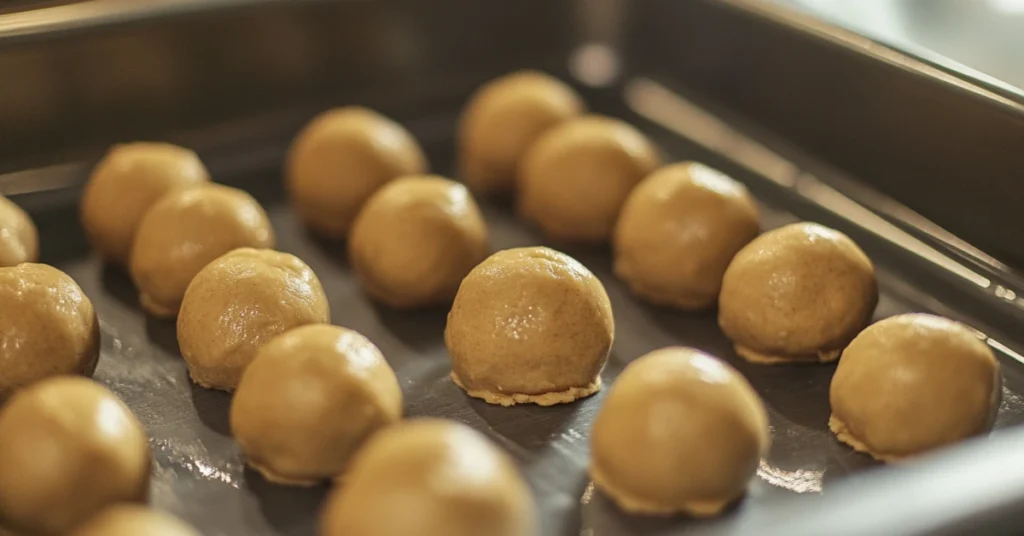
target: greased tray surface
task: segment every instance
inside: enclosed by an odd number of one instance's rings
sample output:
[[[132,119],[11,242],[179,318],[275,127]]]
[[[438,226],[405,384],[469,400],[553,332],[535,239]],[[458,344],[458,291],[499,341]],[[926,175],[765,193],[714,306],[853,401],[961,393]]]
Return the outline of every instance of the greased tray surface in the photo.
[[[94,302],[102,327],[102,354],[96,377],[117,392],[138,415],[151,435],[155,465],[151,494],[153,504],[182,516],[208,535],[314,535],[326,486],[307,489],[275,486],[245,467],[228,429],[229,394],[200,388],[191,383],[177,348],[174,321],[155,320],[142,313],[128,275],[99,261],[88,249],[78,224],[75,196],[64,193],[66,203],[34,212],[40,228],[44,262],[53,263],[74,277]],[[600,536],[682,534],[693,528],[704,534],[748,534],[752,527],[704,521],[638,519],[621,513],[589,485],[586,473],[589,428],[607,390],[576,403],[546,408],[529,405],[502,409],[465,396],[451,381],[443,336],[447,309],[401,313],[369,302],[350,272],[342,244],[324,242],[305,232],[283,198],[278,169],[241,177],[216,175],[214,179],[248,189],[268,208],[278,239],[278,248],[301,257],[318,275],[330,300],[333,322],[362,332],[379,346],[401,380],[407,416],[440,416],[464,422],[481,431],[516,458],[533,489],[543,516],[544,534]],[[874,463],[837,442],[827,430],[830,365],[753,366],[737,358],[716,324],[715,312],[686,313],[650,306],[633,298],[612,274],[609,250],[548,244],[575,256],[602,280],[610,296],[616,320],[616,340],[604,377],[607,387],[626,364],[644,353],[668,345],[694,346],[730,361],[751,381],[769,409],[773,442],[771,453],[762,463],[745,500],[725,517],[732,518],[775,507],[799,494],[820,494],[846,475],[875,467]],[[916,267],[905,254],[849,225],[844,227],[818,207],[798,200],[764,180],[730,167],[720,158],[635,116],[611,92],[586,96],[596,111],[623,117],[650,133],[669,161],[692,157],[720,167],[747,183],[762,202],[764,230],[800,219],[811,219],[839,227],[853,236],[875,261],[882,293],[875,318],[911,311],[935,311],[981,326],[968,307],[958,308],[945,289],[919,286],[942,278],[907,277]],[[433,171],[452,174],[452,136],[457,110],[448,108],[394,116],[411,129],[430,155]],[[483,202],[494,250],[547,243],[515,218],[508,204]],[[1004,354],[1004,395],[997,428],[1024,421],[1024,376],[1014,362]],[[1012,348],[1016,341],[1001,340]]]

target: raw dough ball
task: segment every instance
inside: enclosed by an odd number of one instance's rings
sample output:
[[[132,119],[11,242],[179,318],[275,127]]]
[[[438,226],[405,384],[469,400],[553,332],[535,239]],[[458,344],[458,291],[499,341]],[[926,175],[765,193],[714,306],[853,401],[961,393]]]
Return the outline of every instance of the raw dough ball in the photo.
[[[767,414],[759,398],[745,378],[723,361],[690,348],[673,347],[654,351],[639,358],[626,367],[612,386],[596,419],[592,430],[590,475],[596,485],[626,511],[643,514],[668,515],[680,513],[696,516],[713,516],[743,495],[770,443]]]
[[[543,247],[507,249],[492,255],[471,271],[461,284],[448,317],[445,339],[452,363],[452,379],[471,396],[505,406],[529,402],[544,405],[570,402],[597,392],[601,386],[600,373],[605,364],[614,339],[614,324],[610,301],[600,281],[579,262],[565,254]]]
[[[285,332],[263,346],[243,375],[232,403],[230,417],[232,434],[241,446],[249,464],[271,481],[290,485],[314,485],[319,481],[340,475],[346,468],[353,454],[378,430],[399,420],[402,412],[402,395],[396,376],[377,347],[360,333],[340,327],[325,325],[308,325]]]
[[[293,255],[264,249],[240,248],[221,256],[203,268],[193,279],[185,293],[177,321],[177,338],[192,379],[203,387],[231,391],[236,388],[243,372],[261,346],[279,334],[296,327],[308,324],[328,323],[330,319],[329,305],[319,280],[306,264]]]
[[[199,533],[175,517],[140,505],[126,504],[120,504],[107,508],[74,531],[70,536],[200,536]]]
[[[295,210],[308,227],[324,235],[334,238],[344,238],[352,222],[367,199],[385,183],[399,176],[425,173],[428,166],[423,152],[412,135],[397,123],[373,111],[359,107],[347,107],[327,111],[314,118],[295,139],[288,155],[286,175],[286,184]]]
[[[655,149],[645,136],[627,123],[606,117],[590,116],[564,122],[544,133],[527,153],[520,167],[518,178],[519,196],[518,210],[523,217],[535,223],[551,238],[562,241],[583,242],[603,242],[610,237],[621,208],[633,187],[658,167],[659,158]]]
[[[86,238],[105,260],[128,265],[135,232],[143,216],[159,199],[172,190],[209,182],[209,174],[197,155],[191,150],[165,143],[136,142],[114,146],[94,169],[85,187],[81,203],[81,216]]]
[[[243,247],[270,248],[274,247],[274,234],[265,211],[252,196],[241,190],[211,183],[207,186],[176,191],[168,194],[153,206],[140,223],[132,250],[130,268],[132,277],[140,292],[140,301],[144,309],[157,317],[176,317],[186,289],[194,276],[211,261],[232,250]]]
[[[892,461],[917,454],[987,432],[992,426],[1001,396],[1000,366],[989,347],[964,325],[944,318],[925,314],[904,314],[879,321],[866,329],[852,341],[843,353],[830,387],[831,417],[828,425],[841,441],[880,460]]]
[[[486,224],[473,198],[463,185],[437,176],[412,176],[398,179],[381,188],[368,202],[355,221],[349,239],[349,257],[355,273],[371,296],[393,307],[412,308],[448,302],[453,298],[461,281],[489,253]]]
[[[687,162],[664,167],[643,180],[629,196],[616,225],[614,240],[616,275],[625,281],[634,293],[654,303],[688,309],[707,308],[716,303],[726,268],[739,250],[758,235],[758,209],[745,187],[722,173],[696,162]]]
[[[15,529],[50,535],[65,534],[106,507],[115,503],[144,500],[149,489],[150,455],[146,433],[131,411],[108,389],[86,378],[64,376],[45,380],[14,395],[0,413],[0,516]]]
[[[544,131],[568,119],[578,116],[584,112],[585,106],[581,98],[572,88],[555,78],[537,71],[522,71],[491,80],[474,93],[461,116],[457,138],[460,176],[471,189],[483,195],[510,193],[514,186],[515,175],[520,159]]]
[[[72,374],[92,375],[98,359],[100,342],[99,323],[91,302],[74,280],[56,268],[42,264],[24,263],[14,267],[0,268],[0,371],[0,402],[17,390],[49,376]]]
[[[877,303],[878,295],[873,265],[860,248],[843,233],[817,224],[804,222],[788,225],[763,234],[741,250],[726,270],[719,299],[719,326],[734,343],[737,353],[752,362],[765,363],[835,361],[843,349],[868,323]]]
[[[0,196],[0,267],[10,267],[26,262],[36,262],[38,258],[38,234],[35,226],[29,215],[22,209],[4,196]]]
[[[539,536],[536,508],[529,489],[523,481],[512,461],[481,434],[462,424],[436,419],[417,419],[390,427],[375,435],[356,457],[343,485],[338,487],[327,500],[321,530],[323,536],[371,535],[376,536]]]

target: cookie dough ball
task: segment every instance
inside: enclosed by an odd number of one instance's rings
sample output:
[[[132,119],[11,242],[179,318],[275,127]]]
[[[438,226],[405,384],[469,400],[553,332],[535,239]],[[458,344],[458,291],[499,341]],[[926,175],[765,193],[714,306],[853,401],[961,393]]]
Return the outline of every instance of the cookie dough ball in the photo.
[[[488,254],[488,236],[485,222],[473,198],[463,185],[437,176],[411,176],[398,179],[381,188],[368,202],[355,221],[348,242],[350,260],[356,275],[373,298],[397,308],[412,308],[451,302],[462,279]]]
[[[725,273],[719,300],[719,326],[734,343],[737,353],[750,361],[760,363],[805,362],[828,362],[838,359],[841,351],[869,322],[877,303],[878,293],[873,265],[861,249],[843,233],[817,224],[804,222],[788,225],[763,234],[744,247],[734,258]]]
[[[38,248],[38,235],[36,227],[28,214],[22,209],[4,196],[0,196],[0,267],[10,267],[26,262],[37,262],[39,253]]]
[[[474,93],[461,116],[457,137],[459,173],[464,182],[474,191],[482,195],[510,193],[513,189],[517,167],[521,158],[535,141],[548,129],[568,119],[578,116],[584,112],[585,106],[579,95],[566,84],[551,76],[535,71],[521,71],[492,80]]]
[[[92,303],[73,279],[56,268],[42,264],[24,263],[14,267],[0,268],[0,366],[0,402],[19,389],[47,377],[68,374],[92,375],[98,359],[100,342],[99,325]]]
[[[66,534],[108,506],[120,502],[143,501],[147,495],[150,469],[150,454],[146,433],[131,411],[108,389],[86,378],[64,376],[45,380],[14,395],[0,413],[0,517],[17,530],[48,535]]]
[[[646,137],[633,127],[619,120],[596,116],[588,116],[564,122],[545,132],[527,153],[519,169],[518,182],[518,209],[521,216],[537,225],[549,237],[559,241],[598,243],[609,239],[623,203],[636,185],[659,166],[659,158],[654,147]]]
[[[343,485],[338,487],[327,500],[320,533],[324,536],[370,535],[379,536],[539,536],[536,508],[529,490],[511,460],[480,433],[462,424],[436,419],[419,419],[389,427],[374,436],[356,457]]]
[[[716,303],[726,268],[739,250],[757,236],[759,228],[757,207],[745,187],[722,173],[696,162],[687,162],[664,167],[643,180],[629,196],[617,223],[614,236],[615,272],[637,295],[654,303],[688,309],[708,308]]]
[[[168,194],[155,204],[142,220],[136,234],[131,256],[130,269],[132,277],[140,293],[140,301],[144,309],[158,317],[172,317],[177,315],[184,294],[193,277],[205,266],[225,253],[241,247],[270,248],[274,247],[274,234],[265,211],[252,196],[241,190],[219,185],[211,184],[206,186],[176,191]]]
[[[840,441],[879,460],[892,461],[918,454],[987,432],[992,426],[1001,396],[1000,366],[989,347],[964,325],[944,318],[925,314],[905,314],[882,320],[870,326],[854,339],[843,353],[830,387],[831,417],[828,424]]]
[[[767,414],[759,398],[745,378],[723,361],[690,348],[673,347],[654,351],[632,362],[615,381],[596,419],[592,431],[590,476],[597,486],[627,512],[656,515],[685,514],[695,516],[713,516],[743,495],[770,443]]]
[[[347,107],[327,111],[313,119],[295,139],[289,153],[286,168],[286,186],[295,210],[308,227],[327,237],[344,239],[352,222],[363,205],[378,188],[398,176],[425,173],[428,166],[422,150],[410,133],[397,123],[373,111],[359,107]]]
[[[308,325],[285,332],[263,346],[243,375],[232,403],[230,417],[231,429],[250,465],[272,482],[291,485],[311,485],[342,474],[356,451],[377,431],[400,420],[402,411],[402,395],[396,376],[377,347],[365,337],[355,331],[331,325]]]
[[[163,196],[174,189],[202,184],[209,181],[209,174],[197,155],[191,150],[165,143],[136,142],[114,146],[94,169],[85,187],[81,203],[81,217],[87,239],[105,260],[124,265],[128,264],[135,234],[139,223],[148,210]]]
[[[192,379],[203,387],[231,391],[237,387],[242,374],[259,348],[276,336],[290,329],[307,324],[328,323],[330,319],[328,302],[319,280],[306,264],[293,255],[265,249],[240,248],[221,256],[203,268],[190,283],[185,293],[177,321],[177,338]]]
[[[70,536],[200,536],[199,533],[175,517],[165,513],[150,509],[140,505],[128,504],[119,504],[106,509],[73,532]]]
[[[448,317],[445,339],[451,359],[453,380],[471,396],[505,406],[527,402],[545,405],[570,402],[597,392],[601,386],[600,374],[605,364],[614,339],[614,322],[609,299],[600,281],[579,262],[565,254],[543,247],[507,249],[492,255],[471,271],[461,284]]]

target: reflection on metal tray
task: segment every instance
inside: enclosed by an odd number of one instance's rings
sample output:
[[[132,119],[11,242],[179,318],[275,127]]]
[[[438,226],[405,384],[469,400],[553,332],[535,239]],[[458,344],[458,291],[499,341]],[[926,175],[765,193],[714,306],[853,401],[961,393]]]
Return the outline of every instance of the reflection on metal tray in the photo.
[[[1021,283],[1006,267],[866,185],[830,168],[734,113],[737,109],[761,119],[774,117],[746,86],[769,62],[722,76],[735,53],[785,27],[761,20],[740,1],[636,2],[613,0],[574,3],[527,0],[479,5],[475,2],[305,2],[210,0],[208,8],[186,1],[190,14],[125,24],[109,18],[43,28],[24,26],[7,43],[0,17],[0,80],[19,72],[27,84],[1,87],[0,128],[0,171],[51,166],[0,176],[2,191],[36,191],[18,197],[39,223],[43,259],[68,271],[94,300],[103,329],[103,353],[97,375],[129,402],[151,432],[157,463],[151,497],[156,504],[181,515],[210,535],[312,535],[324,488],[294,489],[271,485],[245,468],[227,431],[228,395],[195,387],[189,382],[175,342],[174,324],[143,316],[129,278],[90,255],[77,221],[78,185],[89,164],[79,161],[117,138],[166,137],[199,149],[216,179],[248,189],[269,209],[282,249],[299,255],[319,274],[332,305],[333,321],[361,331],[379,345],[400,376],[409,415],[439,415],[461,420],[485,432],[518,460],[542,505],[546,534],[602,536],[692,534],[897,534],[1014,533],[1005,506],[1023,498],[1024,464],[1015,463],[1023,433],[1003,430],[1024,421],[1024,382]],[[636,302],[611,275],[609,253],[604,249],[566,248],[603,279],[618,320],[616,344],[604,378],[609,382],[634,357],[670,343],[695,346],[730,360],[749,378],[770,409],[775,444],[743,502],[721,519],[704,521],[642,519],[623,515],[588,484],[585,474],[588,429],[604,395],[565,406],[499,408],[466,398],[450,381],[442,336],[446,311],[398,312],[374,305],[358,290],[339,245],[320,242],[301,229],[283,200],[279,172],[284,146],[307,118],[327,105],[357,103],[373,106],[405,123],[427,148],[434,170],[451,173],[453,122],[468,93],[485,79],[527,65],[575,79],[594,111],[624,118],[648,133],[669,159],[699,159],[742,179],[762,202],[765,228],[807,218],[841,229],[859,242],[877,264],[882,295],[876,317],[914,310],[931,311],[968,322],[991,344],[1004,363],[1005,389],[995,435],[908,468],[880,468],[836,442],[827,431],[829,366],[754,367],[736,358],[710,313],[679,313]],[[486,204],[495,249],[542,242],[503,206]],[[721,42],[710,29],[746,29],[738,49],[667,49],[679,36],[664,29],[684,24],[688,46]],[[802,145],[835,149],[835,136],[805,144],[811,116],[778,123]],[[47,67],[78,64],[68,75],[75,84],[55,85]],[[804,38],[806,47],[824,46],[788,27],[787,48]],[[865,142],[860,155],[879,155],[880,147]],[[921,159],[909,158],[903,169],[921,169]],[[260,49],[272,35],[285,46]],[[875,72],[878,84],[901,84]],[[453,28],[451,15],[457,8],[463,22]],[[950,154],[950,166],[967,165]]]

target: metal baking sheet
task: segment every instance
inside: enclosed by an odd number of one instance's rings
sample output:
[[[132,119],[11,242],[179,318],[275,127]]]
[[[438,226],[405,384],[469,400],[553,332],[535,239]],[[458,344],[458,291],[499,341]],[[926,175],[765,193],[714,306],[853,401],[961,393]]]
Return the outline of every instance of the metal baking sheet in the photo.
[[[248,189],[268,208],[281,248],[304,259],[318,274],[331,303],[334,323],[358,330],[376,343],[397,372],[405,395],[407,416],[441,416],[464,422],[480,430],[515,457],[534,490],[543,515],[544,535],[623,536],[629,534],[766,534],[744,521],[830,490],[853,473],[890,471],[838,443],[827,430],[829,382],[834,365],[755,366],[738,359],[717,327],[714,312],[687,313],[651,306],[634,299],[612,274],[608,249],[554,246],[574,256],[596,273],[608,290],[616,318],[616,340],[604,378],[609,386],[623,366],[643,353],[668,345],[693,346],[727,359],[749,378],[769,409],[774,444],[770,455],[762,461],[745,499],[720,520],[704,521],[643,519],[622,514],[589,484],[586,474],[589,429],[605,393],[575,403],[547,408],[533,406],[497,407],[466,397],[451,381],[443,336],[446,308],[414,312],[395,311],[368,301],[351,274],[342,244],[321,241],[303,230],[284,199],[277,164],[264,165],[255,153],[257,171],[235,174],[216,154],[208,157],[216,179]],[[150,318],[140,311],[131,281],[121,270],[103,264],[87,250],[77,219],[77,197],[73,190],[37,194],[24,199],[39,223],[44,259],[72,274],[94,302],[101,321],[103,346],[96,377],[114,389],[136,412],[151,435],[155,461],[151,498],[154,505],[178,514],[209,535],[314,535],[325,487],[306,489],[274,486],[246,467],[228,429],[229,394],[199,388],[190,382],[176,344],[174,322]],[[876,263],[882,295],[875,318],[911,311],[932,311],[962,319],[991,335],[1004,364],[1005,389],[998,427],[1024,422],[1024,374],[1009,349],[1024,343],[997,335],[973,311],[983,310],[986,296],[972,297],[955,284],[941,285],[942,269],[922,267],[919,256],[872,233],[844,216],[730,160],[728,152],[712,152],[643,116],[643,102],[635,102],[636,86],[584,92],[597,111],[625,118],[649,133],[669,160],[696,159],[716,165],[747,183],[760,200],[765,230],[799,219],[817,220],[842,229],[858,240]],[[388,111],[412,130],[429,154],[434,171],[452,173],[452,135],[458,108],[450,106],[406,112]],[[494,249],[546,243],[541,237],[517,221],[508,205],[488,202],[483,204]],[[467,94],[459,92],[446,101],[460,103]],[[640,90],[660,87],[643,80]],[[265,150],[279,155],[284,145]]]

